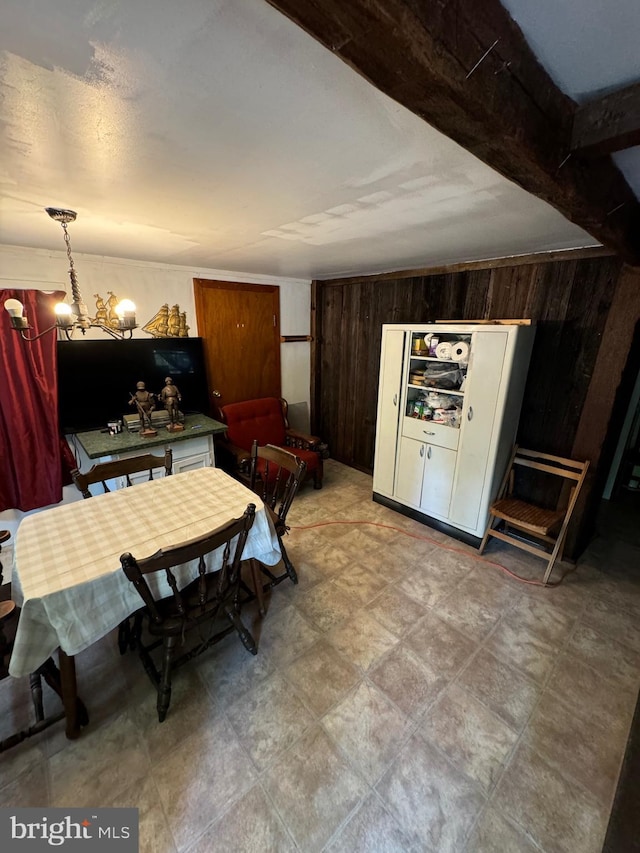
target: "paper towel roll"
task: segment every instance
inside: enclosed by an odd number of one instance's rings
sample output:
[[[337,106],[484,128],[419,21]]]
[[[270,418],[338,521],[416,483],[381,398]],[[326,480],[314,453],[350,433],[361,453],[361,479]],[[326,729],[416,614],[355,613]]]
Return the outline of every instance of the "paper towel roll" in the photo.
[[[438,359],[445,360],[451,360],[452,356],[452,348],[450,342],[442,342],[437,345],[435,350],[435,354]]]
[[[450,357],[451,359],[460,363],[465,363],[468,361],[469,353],[469,345],[463,341],[459,341],[451,345],[451,353]]]

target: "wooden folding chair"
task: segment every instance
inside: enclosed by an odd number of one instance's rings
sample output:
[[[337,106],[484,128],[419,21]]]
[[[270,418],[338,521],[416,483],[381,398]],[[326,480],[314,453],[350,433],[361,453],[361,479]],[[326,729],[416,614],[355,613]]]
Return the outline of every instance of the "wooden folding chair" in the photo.
[[[589,461],[582,462],[522,448],[516,445],[496,500],[490,507],[487,528],[478,552],[482,554],[490,536],[494,537],[546,560],[547,564],[543,583],[547,584],[556,560],[562,558],[567,529],[589,466]],[[562,478],[572,484],[567,494],[567,489],[562,489],[559,505],[554,509],[549,509],[514,496],[515,470],[518,466]],[[509,535],[512,527],[517,534]]]

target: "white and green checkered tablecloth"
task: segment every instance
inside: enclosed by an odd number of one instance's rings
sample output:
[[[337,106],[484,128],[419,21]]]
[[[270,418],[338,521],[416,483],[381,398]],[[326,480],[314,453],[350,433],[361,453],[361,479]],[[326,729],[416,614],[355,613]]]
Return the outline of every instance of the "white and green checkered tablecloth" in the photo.
[[[244,550],[244,558],[256,558],[267,565],[274,565],[281,559],[277,537],[259,497],[219,469],[204,468],[158,479],[81,501],[52,508],[25,518],[18,529],[15,545],[12,581],[13,597],[22,608],[10,664],[10,675],[21,676],[33,671],[59,647],[69,655],[77,654],[105,635],[141,606],[140,596],[121,570],[120,555],[129,550],[137,559],[149,556],[161,548],[182,543],[207,533],[229,520],[241,516],[250,502],[256,505],[256,516]],[[196,562],[181,568],[177,575],[179,585],[184,586],[197,575]],[[221,554],[214,554],[208,568],[215,569],[221,563]],[[159,596],[167,595],[171,590],[160,587],[154,592]]]

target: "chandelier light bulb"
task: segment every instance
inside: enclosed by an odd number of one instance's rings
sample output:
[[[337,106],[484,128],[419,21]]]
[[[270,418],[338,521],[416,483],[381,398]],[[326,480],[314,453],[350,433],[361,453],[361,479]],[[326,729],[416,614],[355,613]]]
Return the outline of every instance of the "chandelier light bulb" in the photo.
[[[14,298],[10,298],[5,301],[4,306],[8,313],[11,318],[20,318],[23,316],[24,308],[22,303],[18,300]]]
[[[74,320],[71,306],[67,303],[62,302],[57,304],[54,306],[54,310],[56,317],[56,323],[58,327],[69,329],[73,326]]]
[[[11,325],[14,330],[18,330],[22,333],[29,328],[28,320],[24,315],[24,306],[18,299],[10,298],[5,301],[4,306],[9,315]]]
[[[135,315],[136,307],[132,301],[128,299],[123,299],[116,305],[115,310],[118,317],[122,319],[134,316]]]
[[[120,330],[133,330],[136,326],[135,312],[136,308],[135,304],[130,299],[124,299],[114,307],[116,314],[118,317],[118,325]]]

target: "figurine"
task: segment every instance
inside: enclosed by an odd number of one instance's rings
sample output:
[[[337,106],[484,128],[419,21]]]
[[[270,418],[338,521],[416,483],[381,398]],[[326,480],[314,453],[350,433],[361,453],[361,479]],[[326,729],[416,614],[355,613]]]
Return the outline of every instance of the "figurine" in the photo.
[[[163,403],[169,415],[170,422],[167,426],[167,431],[180,431],[185,428],[179,422],[179,417],[178,404],[182,398],[178,388],[173,382],[172,377],[166,377],[164,387],[158,396],[159,400]]]
[[[141,381],[136,384],[136,390],[135,394],[130,394],[129,405],[135,405],[140,416],[140,422],[141,426],[139,434],[145,436],[150,436],[157,435],[157,431],[152,426],[151,417],[151,413],[155,408],[155,404],[153,399],[154,395],[146,390],[146,384]]]

